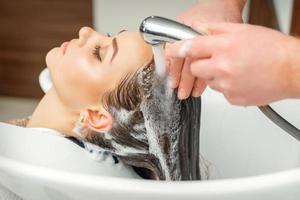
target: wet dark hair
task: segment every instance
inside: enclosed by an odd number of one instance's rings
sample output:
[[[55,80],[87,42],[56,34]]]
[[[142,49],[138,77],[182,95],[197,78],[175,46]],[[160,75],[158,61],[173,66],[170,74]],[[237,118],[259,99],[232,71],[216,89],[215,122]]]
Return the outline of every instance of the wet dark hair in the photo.
[[[143,113],[140,109],[141,102],[144,94],[150,89],[151,85],[150,80],[152,79],[154,67],[153,66],[153,61],[133,74],[125,76],[118,85],[117,88],[103,95],[102,102],[104,106],[112,116],[114,120],[113,125],[109,133],[116,143],[136,149],[147,153],[149,149],[147,138],[145,136],[146,129],[144,127],[140,129],[139,125],[144,123]],[[158,162],[156,158],[150,154],[146,156],[130,154],[132,155],[122,156],[118,155],[124,162],[137,168],[138,173],[146,178],[151,178],[160,179],[154,174],[158,174]],[[86,139],[90,142],[110,151],[117,154],[116,149],[113,147],[112,140],[107,140],[102,133],[91,133]],[[118,111],[122,109],[126,112],[130,112],[130,115],[126,122],[119,120]],[[140,139],[136,139],[136,137],[140,136]]]
[[[111,130],[105,133],[93,133],[87,135],[86,140],[110,152],[121,159],[125,163],[138,169],[138,173],[146,178],[165,180],[166,176],[162,171],[162,167],[157,157],[149,152],[149,142],[147,136],[147,131],[145,125],[144,113],[141,108],[143,101],[150,98],[153,86],[154,74],[154,65],[152,60],[150,63],[143,67],[133,74],[129,74],[123,78],[115,89],[103,95],[102,102],[104,106],[112,116],[114,120]],[[199,150],[199,146],[197,146],[199,140],[200,118],[200,99],[189,98],[187,101],[181,101],[176,98],[176,104],[181,106],[173,109],[180,109],[181,120],[176,124],[181,131],[179,142],[182,147],[192,146],[191,151]],[[181,173],[170,178],[173,180],[191,180],[200,178],[200,173],[198,169],[199,157],[198,152],[196,154],[197,158],[193,157],[192,153],[188,149],[184,149],[180,152],[178,152],[181,162],[175,161],[177,166],[171,167],[175,169],[179,165]],[[169,156],[173,141],[165,135],[159,142],[162,147],[164,153]],[[189,163],[192,158],[195,166],[193,174],[190,174]],[[189,144],[192,140],[198,140],[196,142]],[[190,138],[192,134],[197,138]]]

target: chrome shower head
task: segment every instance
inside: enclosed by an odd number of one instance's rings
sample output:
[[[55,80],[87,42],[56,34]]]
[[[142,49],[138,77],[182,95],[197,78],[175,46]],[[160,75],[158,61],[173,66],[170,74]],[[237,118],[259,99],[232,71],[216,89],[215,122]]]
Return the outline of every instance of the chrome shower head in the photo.
[[[206,34],[200,32],[200,33],[194,30],[190,27],[175,21],[166,18],[155,16],[151,16],[146,18],[142,21],[142,22],[140,26],[140,31],[142,34],[144,40],[149,44],[153,46],[153,45],[157,45],[166,42],[174,42],[179,40],[190,39],[199,35],[204,35]]]

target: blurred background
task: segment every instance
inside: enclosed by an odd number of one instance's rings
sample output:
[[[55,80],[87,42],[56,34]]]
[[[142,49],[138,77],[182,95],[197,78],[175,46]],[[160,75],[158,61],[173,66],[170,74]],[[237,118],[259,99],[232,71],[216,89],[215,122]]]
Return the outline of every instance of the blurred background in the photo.
[[[0,0],[0,23],[1,27],[0,32],[0,121],[26,117],[30,115],[43,95],[38,82],[39,73],[45,68],[45,57],[48,51],[53,47],[60,46],[62,42],[78,37],[78,30],[83,26],[90,26],[101,32],[115,34],[122,29],[137,31],[142,20],[146,17],[152,15],[157,15],[175,19],[180,13],[197,2],[197,0],[153,0],[151,1],[141,0],[43,0]],[[243,17],[246,23],[257,24],[280,30],[287,34],[300,35],[300,0],[248,0],[244,10]]]

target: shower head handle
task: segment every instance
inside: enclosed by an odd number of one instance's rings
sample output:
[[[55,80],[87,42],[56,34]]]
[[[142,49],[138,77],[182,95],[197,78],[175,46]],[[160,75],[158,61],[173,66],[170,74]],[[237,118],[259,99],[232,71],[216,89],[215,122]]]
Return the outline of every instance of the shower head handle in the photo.
[[[143,38],[148,44],[152,45],[156,45],[167,42],[174,42],[179,40],[190,39],[195,37],[199,35],[205,35],[205,33],[198,32],[194,30],[190,27],[186,25],[180,23],[166,18],[155,16],[151,16],[146,18],[142,21],[142,22],[140,26],[140,31],[142,34]]]

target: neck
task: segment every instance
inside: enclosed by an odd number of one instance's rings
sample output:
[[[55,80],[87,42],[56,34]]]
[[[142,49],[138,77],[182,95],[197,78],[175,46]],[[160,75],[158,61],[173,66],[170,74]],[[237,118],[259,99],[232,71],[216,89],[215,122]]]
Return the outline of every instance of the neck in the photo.
[[[76,136],[72,131],[74,127],[76,122],[79,118],[79,112],[73,111],[61,102],[55,90],[56,89],[51,88],[45,95],[39,103],[34,112],[30,120],[27,125],[27,127],[40,127],[53,129],[62,133],[69,136]]]

